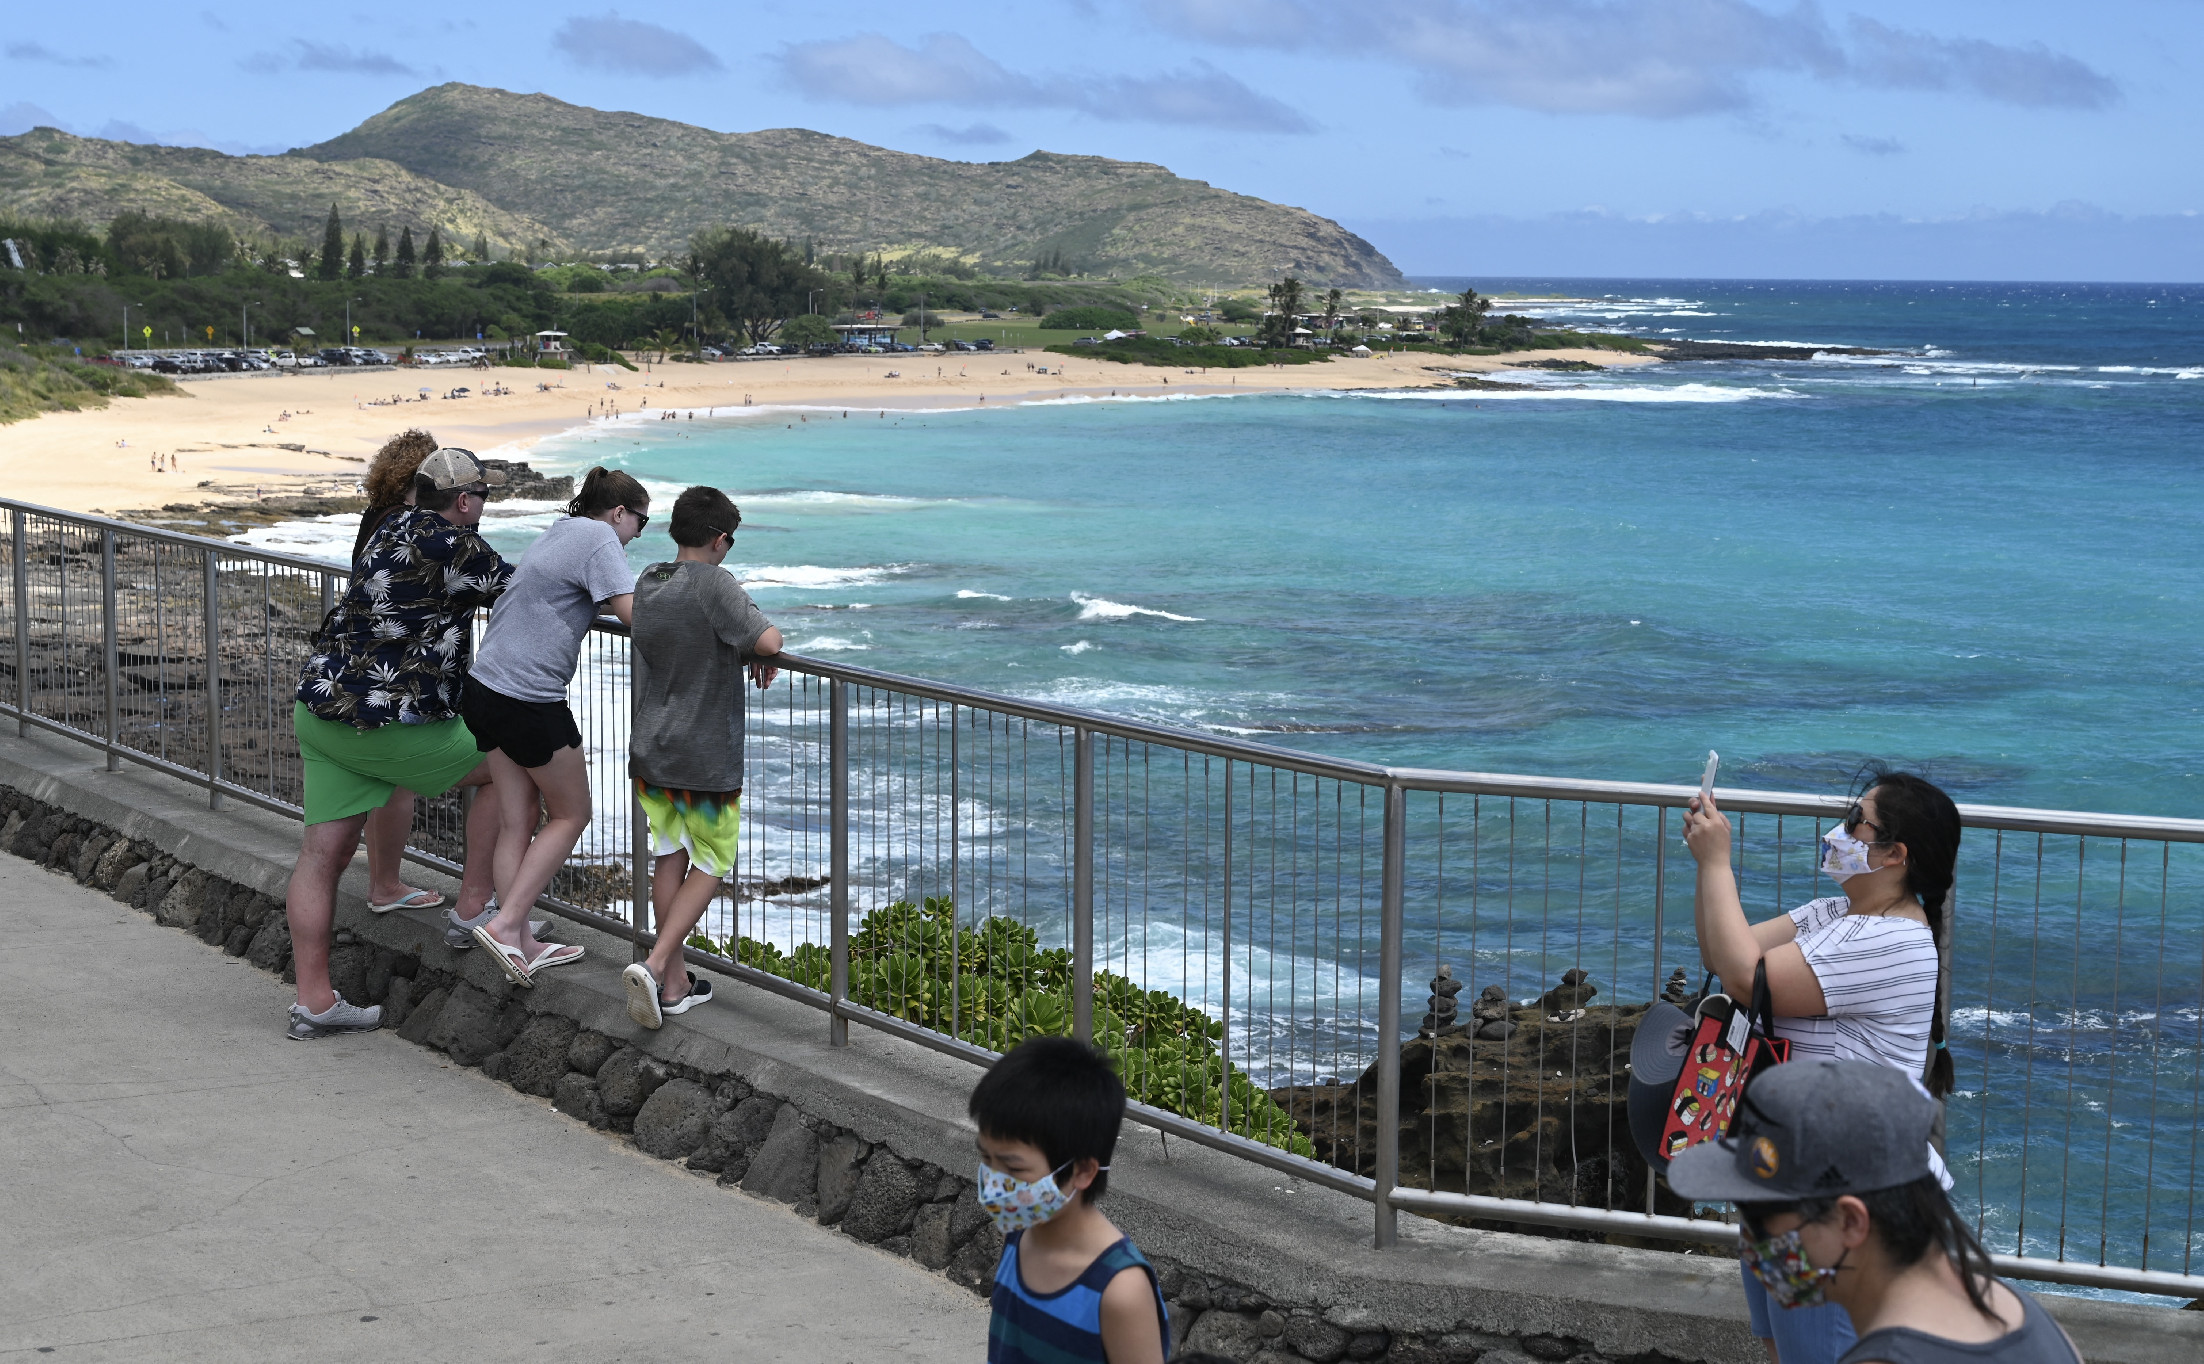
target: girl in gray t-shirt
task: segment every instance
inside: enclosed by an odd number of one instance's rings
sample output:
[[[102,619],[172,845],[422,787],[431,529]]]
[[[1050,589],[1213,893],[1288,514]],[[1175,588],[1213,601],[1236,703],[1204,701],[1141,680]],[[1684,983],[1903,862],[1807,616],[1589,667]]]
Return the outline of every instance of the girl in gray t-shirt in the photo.
[[[635,580],[623,550],[648,524],[649,496],[637,480],[622,471],[591,468],[564,519],[553,524],[523,556],[505,595],[494,610],[464,688],[463,713],[491,767],[502,823],[496,852],[497,914],[469,927],[474,941],[490,950],[507,977],[525,987],[534,972],[580,959],[584,949],[574,944],[541,944],[530,930],[529,914],[591,821],[591,799],[580,733],[565,700],[583,639],[600,609],[630,622]],[[539,808],[548,818],[537,828]]]

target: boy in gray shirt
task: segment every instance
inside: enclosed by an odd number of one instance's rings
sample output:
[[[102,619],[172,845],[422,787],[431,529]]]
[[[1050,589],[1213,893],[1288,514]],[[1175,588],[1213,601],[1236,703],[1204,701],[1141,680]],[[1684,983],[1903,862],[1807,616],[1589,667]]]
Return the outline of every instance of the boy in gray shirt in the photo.
[[[687,973],[681,948],[736,863],[743,767],[744,665],[760,688],[770,686],[778,670],[761,660],[780,653],[781,636],[722,566],[741,518],[733,502],[719,489],[698,486],[685,490],[674,503],[670,531],[679,551],[674,561],[646,567],[636,580],[632,628],[635,699],[630,768],[657,858],[652,887],[658,942],[649,957],[623,971],[629,1016],[648,1029],[711,998],[710,982]]]

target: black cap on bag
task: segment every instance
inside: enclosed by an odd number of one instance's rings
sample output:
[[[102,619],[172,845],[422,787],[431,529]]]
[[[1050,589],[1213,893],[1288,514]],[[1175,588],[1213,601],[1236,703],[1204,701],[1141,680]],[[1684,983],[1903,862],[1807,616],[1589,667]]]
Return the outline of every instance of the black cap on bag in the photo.
[[[1693,1015],[1666,1001],[1656,1001],[1638,1025],[1632,1045],[1626,1109],[1633,1141],[1643,1157],[1657,1170],[1666,1170],[1669,1161],[1661,1147],[1674,1085],[1685,1063],[1696,1022]]]
[[[1667,1167],[1668,1183],[1678,1195],[1696,1201],[1781,1202],[1872,1192],[1911,1183],[1930,1174],[1929,1142],[1939,1105],[1913,1081],[1895,1068],[1867,1062],[1815,1060],[1778,1065],[1757,1075],[1746,1090],[1727,1136],[1681,1152]]]

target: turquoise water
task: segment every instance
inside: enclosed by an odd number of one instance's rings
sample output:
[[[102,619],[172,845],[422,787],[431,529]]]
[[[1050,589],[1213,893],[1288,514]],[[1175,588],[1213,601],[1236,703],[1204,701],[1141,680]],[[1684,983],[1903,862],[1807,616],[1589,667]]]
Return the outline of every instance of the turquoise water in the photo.
[[[1377,394],[1076,402],[926,414],[817,410],[599,428],[539,446],[539,465],[619,464],[663,491],[706,480],[731,489],[747,518],[731,562],[798,651],[1382,761],[1575,776],[1690,781],[1709,746],[1725,753],[1724,783],[1819,790],[1873,755],[1923,766],[1963,799],[2167,814],[2199,810],[2200,522],[2204,522],[2204,294],[2130,287],[1690,284],[1641,286],[1563,282],[1572,292],[1622,295],[1574,320],[1702,337],[1898,347],[1900,355],[1821,362],[1694,363],[1589,375],[1531,375],[1537,394]],[[656,525],[632,550],[639,562],[670,552]]]

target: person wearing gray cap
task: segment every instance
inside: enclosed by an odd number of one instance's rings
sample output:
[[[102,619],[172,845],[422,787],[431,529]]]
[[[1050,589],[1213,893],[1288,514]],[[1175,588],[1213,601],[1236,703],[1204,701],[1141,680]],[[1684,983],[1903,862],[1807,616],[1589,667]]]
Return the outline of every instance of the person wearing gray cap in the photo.
[[[1783,1310],[1835,1304],[1849,1314],[1859,1336],[1839,1364],[2082,1364],[2073,1343],[2037,1301],[1996,1279],[1986,1252],[1950,1203],[1930,1157],[1929,1136],[1940,1106],[1908,1076],[1878,1063],[1824,1059],[1779,1065],[1751,1081],[1727,1135],[1679,1153],[1667,1169],[1669,1184],[1681,1197],[1738,1205],[1744,1264]]]
[[[373,533],[340,602],[332,608],[315,638],[295,693],[293,725],[302,760],[304,836],[286,896],[297,989],[288,1036],[303,1040],[380,1027],[380,1008],[347,1002],[333,989],[328,970],[337,884],[354,855],[369,815],[401,788],[434,798],[458,784],[481,784],[489,771],[459,710],[465,637],[471,614],[503,593],[513,570],[476,532],[490,485],[503,481],[466,450],[444,447],[425,457],[414,476],[414,507],[393,512]],[[492,856],[498,827],[493,820],[468,821],[468,862],[472,868]]]

